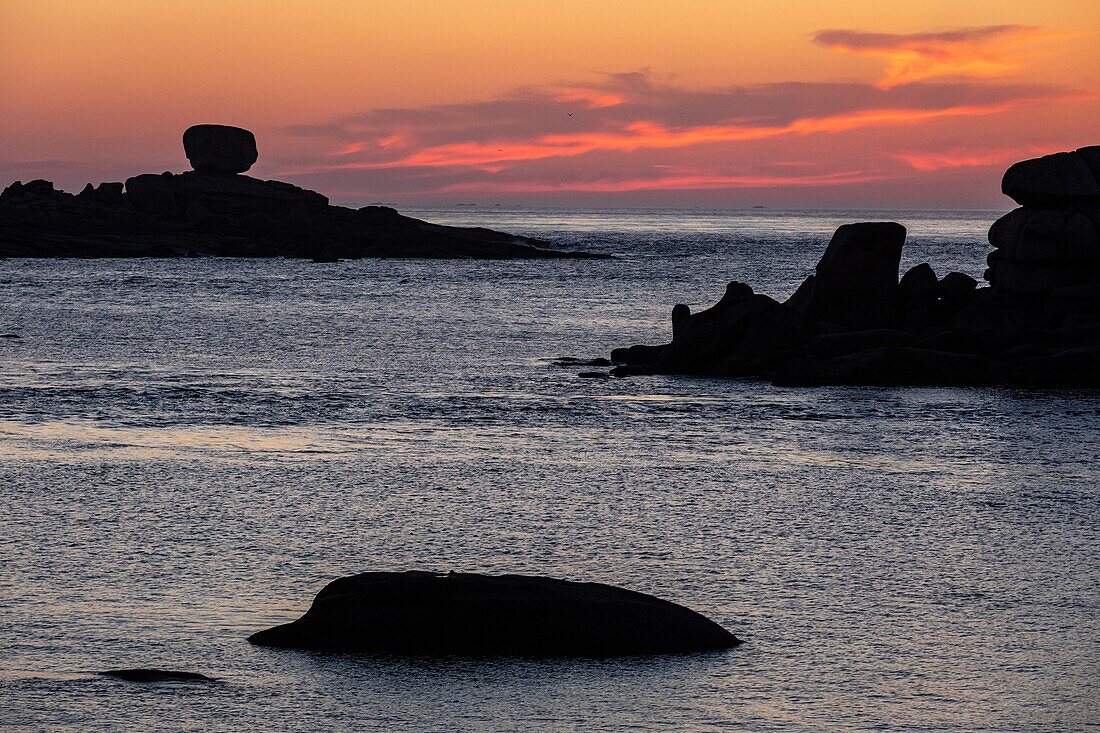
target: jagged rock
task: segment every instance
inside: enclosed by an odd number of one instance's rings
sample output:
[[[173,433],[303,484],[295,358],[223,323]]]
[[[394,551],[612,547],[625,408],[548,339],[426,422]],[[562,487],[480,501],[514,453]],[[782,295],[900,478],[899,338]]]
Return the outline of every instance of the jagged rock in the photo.
[[[1081,153],[1074,151],[1057,153],[1015,163],[1006,172],[1002,180],[1002,192],[1023,206],[1044,206],[1051,205],[1100,202],[1100,183]]]
[[[246,172],[257,160],[258,154],[255,136],[251,131],[236,127],[212,124],[201,124],[190,127],[184,132],[183,139],[185,153],[194,170],[201,173],[222,174],[234,174]]]
[[[846,224],[838,228],[816,269],[815,279],[804,312],[810,320],[834,323],[856,330],[862,330],[891,326],[895,317],[901,252],[906,233],[904,226],[891,222]]]
[[[338,579],[322,589],[305,615],[295,621],[252,634],[248,639],[255,645],[298,649],[431,656],[445,655],[570,656],[607,656],[695,652],[728,648],[740,643],[735,636],[703,616],[684,607],[648,595],[598,583],[577,583],[541,577],[513,575],[493,576],[461,573],[441,574],[414,571],[402,573],[367,573]]]

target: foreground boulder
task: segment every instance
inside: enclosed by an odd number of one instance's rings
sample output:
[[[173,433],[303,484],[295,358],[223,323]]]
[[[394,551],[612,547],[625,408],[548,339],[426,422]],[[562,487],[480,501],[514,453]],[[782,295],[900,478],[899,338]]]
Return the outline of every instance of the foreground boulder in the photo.
[[[253,634],[248,641],[261,646],[301,649],[414,655],[603,656],[692,652],[730,648],[740,642],[734,635],[692,610],[651,596],[598,583],[579,583],[540,577],[514,575],[446,574],[413,571],[366,573],[334,580],[319,593],[307,613],[298,620]]]
[[[955,271],[939,279],[929,263],[920,263],[896,279],[906,230],[897,223],[873,222],[840,226],[814,272],[783,305],[753,293],[751,286],[735,281],[716,305],[694,315],[686,304],[672,310],[672,342],[661,345],[637,345],[612,351],[613,375],[684,374],[761,378],[780,386],[854,385],[897,386],[957,386],[1020,385],[1050,387],[1100,387],[1100,145],[1018,163],[1005,174],[1002,190],[1024,205],[994,222],[988,236],[993,248],[985,276],[991,287],[979,288],[976,279]]]
[[[195,170],[183,173],[144,174],[94,187],[89,184],[77,196],[55,189],[50,181],[15,182],[0,194],[0,257],[174,257],[197,256],[257,257],[285,256],[326,262],[367,257],[422,258],[476,258],[483,259],[593,257],[598,255],[552,249],[545,242],[481,228],[447,227],[407,217],[388,207],[370,206],[355,209],[331,205],[324,195],[283,182],[262,180],[240,174],[256,161],[255,139],[249,131],[220,125],[201,125],[189,128],[184,137],[185,150]]]

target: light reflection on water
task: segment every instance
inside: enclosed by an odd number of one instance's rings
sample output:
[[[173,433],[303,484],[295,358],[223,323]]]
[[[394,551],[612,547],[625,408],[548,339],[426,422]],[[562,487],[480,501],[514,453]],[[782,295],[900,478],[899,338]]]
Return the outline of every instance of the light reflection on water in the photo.
[[[667,337],[673,303],[710,304],[734,277],[783,295],[811,270],[829,230],[854,216],[796,213],[546,214],[511,211],[494,224],[624,254],[600,263],[352,262],[326,266],[280,261],[0,261],[0,330],[24,336],[0,345],[0,726],[11,729],[214,730],[815,730],[1073,730],[1096,724],[1100,589],[1100,398],[1096,394],[995,390],[789,390],[720,380],[660,378],[588,381],[547,361],[557,356],[602,356],[615,346]],[[331,578],[367,568],[540,573],[615,583],[668,597],[708,614],[748,641],[735,651],[709,655],[607,661],[418,660],[316,655],[253,649],[242,639],[256,629],[297,617]],[[903,214],[915,237],[907,260],[929,259],[978,275],[989,214]],[[217,687],[137,686],[91,675],[98,669],[152,665],[199,671],[224,679]]]

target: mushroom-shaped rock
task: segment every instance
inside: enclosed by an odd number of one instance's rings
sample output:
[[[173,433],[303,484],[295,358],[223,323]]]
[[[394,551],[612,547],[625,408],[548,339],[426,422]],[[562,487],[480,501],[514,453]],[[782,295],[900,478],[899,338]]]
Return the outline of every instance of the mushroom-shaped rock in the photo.
[[[258,155],[255,137],[252,132],[238,127],[212,124],[200,124],[188,128],[182,137],[186,155],[194,170],[201,173],[234,174],[245,172],[257,161]]]
[[[411,571],[402,573],[371,572],[338,579],[322,589],[305,615],[298,620],[253,634],[248,641],[259,646],[300,649],[413,655],[604,656],[692,652],[730,648],[740,640],[717,624],[687,608],[648,595],[598,583],[580,583],[542,577],[514,575],[446,574]]]

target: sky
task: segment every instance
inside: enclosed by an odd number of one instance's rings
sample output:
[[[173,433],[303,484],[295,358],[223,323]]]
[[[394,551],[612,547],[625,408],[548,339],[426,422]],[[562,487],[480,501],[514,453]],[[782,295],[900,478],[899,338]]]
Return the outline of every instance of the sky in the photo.
[[[830,208],[1010,208],[998,189],[1001,173],[1012,161],[1100,142],[1100,3],[1095,0],[959,0],[806,2],[790,0],[543,0],[261,1],[0,0],[0,184],[42,177],[67,190],[145,172],[188,170],[181,143],[183,129],[200,121],[242,126],[255,131],[261,156],[249,175],[285,180],[320,191],[339,203],[412,205],[466,203],[566,206],[658,206]]]

